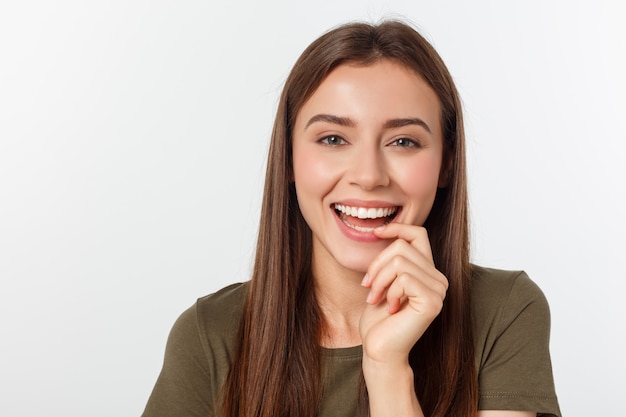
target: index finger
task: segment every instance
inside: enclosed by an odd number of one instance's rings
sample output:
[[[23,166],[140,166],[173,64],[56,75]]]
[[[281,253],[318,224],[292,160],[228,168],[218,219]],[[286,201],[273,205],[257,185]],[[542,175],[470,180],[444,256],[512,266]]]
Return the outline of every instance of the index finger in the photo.
[[[402,239],[406,241],[414,247],[428,259],[434,263],[432,252],[427,230],[424,227],[399,223],[391,223],[382,227],[376,228],[374,232],[376,236],[382,239]]]

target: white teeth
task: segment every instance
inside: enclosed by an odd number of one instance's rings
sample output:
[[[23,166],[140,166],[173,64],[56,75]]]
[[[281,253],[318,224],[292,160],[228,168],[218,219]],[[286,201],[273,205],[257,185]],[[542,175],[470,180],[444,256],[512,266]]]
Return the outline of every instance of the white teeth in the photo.
[[[344,222],[347,226],[358,231],[367,233],[375,230],[375,228],[371,228],[363,227],[355,225],[349,224],[351,223]]]
[[[349,206],[344,205],[340,204],[335,204],[334,207],[337,210],[349,216],[356,217],[363,219],[368,219],[366,218],[374,219],[378,218],[387,217],[395,213],[398,209],[398,207],[378,208],[369,208]]]

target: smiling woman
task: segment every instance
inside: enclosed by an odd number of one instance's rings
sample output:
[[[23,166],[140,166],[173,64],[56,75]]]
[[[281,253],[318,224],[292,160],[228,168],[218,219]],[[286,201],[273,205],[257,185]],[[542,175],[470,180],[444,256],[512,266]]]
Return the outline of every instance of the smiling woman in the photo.
[[[390,20],[379,25],[349,24],[330,31],[312,43],[299,58],[285,84],[272,134],[254,271],[249,283],[235,284],[202,299],[180,316],[171,333],[162,370],[143,416],[353,416],[358,414],[376,416],[501,416],[560,415],[553,384],[549,352],[549,311],[542,293],[523,272],[502,271],[470,265],[469,256],[464,136],[460,100],[449,73],[432,46],[408,25]]]
[[[439,120],[440,108],[436,94],[416,73],[390,60],[383,60],[369,65],[342,65],[330,73],[299,111],[293,131],[293,156],[294,176],[299,206],[306,221],[313,233],[313,253],[317,260],[328,268],[327,262],[336,261],[344,270],[342,274],[353,271],[362,277],[373,259],[390,243],[374,235],[374,229],[392,220],[382,215],[383,210],[391,211],[395,222],[422,226],[430,211],[438,188],[443,155],[443,142]],[[320,257],[327,255],[333,260],[321,261]],[[380,218],[373,218],[380,209]],[[339,205],[345,210],[336,210]]]

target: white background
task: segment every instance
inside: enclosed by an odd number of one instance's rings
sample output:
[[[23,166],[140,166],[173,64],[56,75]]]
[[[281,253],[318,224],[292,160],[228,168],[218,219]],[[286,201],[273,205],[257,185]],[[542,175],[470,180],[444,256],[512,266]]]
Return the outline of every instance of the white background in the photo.
[[[623,155],[626,151],[625,14],[619,1],[365,1],[265,2],[110,1],[3,1],[0,7],[0,416],[139,416],[159,372],[167,334],[176,317],[197,298],[229,283],[248,279],[255,239],[266,150],[278,94],[289,69],[306,45],[328,28],[350,20],[400,15],[411,19],[440,52],[458,84],[466,108],[470,171],[473,259],[483,265],[526,270],[545,292],[552,308],[552,350],[555,379],[563,413],[568,416],[622,415],[626,370],[624,240],[626,234]]]

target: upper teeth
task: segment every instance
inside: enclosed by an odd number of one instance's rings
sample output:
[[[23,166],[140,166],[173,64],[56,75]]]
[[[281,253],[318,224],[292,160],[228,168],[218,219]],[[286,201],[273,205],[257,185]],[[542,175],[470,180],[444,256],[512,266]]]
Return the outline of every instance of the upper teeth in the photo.
[[[364,219],[368,218],[372,219],[384,217],[388,217],[397,211],[397,207],[383,208],[372,208],[356,207],[339,204],[335,204],[334,207],[337,210],[347,215]]]

